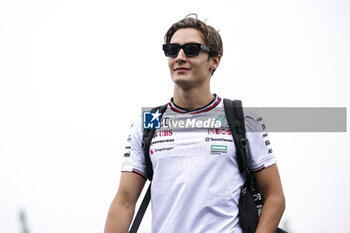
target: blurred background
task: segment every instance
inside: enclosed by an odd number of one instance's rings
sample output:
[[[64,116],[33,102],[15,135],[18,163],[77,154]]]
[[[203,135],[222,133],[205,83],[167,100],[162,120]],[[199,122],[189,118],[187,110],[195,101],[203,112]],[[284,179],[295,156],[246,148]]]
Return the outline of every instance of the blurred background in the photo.
[[[341,0],[207,1],[150,1],[132,0],[128,1],[94,0],[0,0],[0,233],[88,233],[103,232],[107,211],[118,187],[124,147],[131,122],[140,112],[142,107],[151,107],[166,103],[172,96],[173,86],[161,47],[166,29],[189,13],[196,12],[200,18],[220,31],[224,45],[224,54],[219,68],[212,78],[212,91],[222,97],[241,99],[246,106],[259,107],[350,107],[350,43],[350,1]],[[346,233],[347,229],[350,190],[349,185],[349,132],[337,133],[270,133],[270,138],[280,171],[288,205],[280,225],[293,233]],[[139,233],[150,232],[150,213],[146,215]]]

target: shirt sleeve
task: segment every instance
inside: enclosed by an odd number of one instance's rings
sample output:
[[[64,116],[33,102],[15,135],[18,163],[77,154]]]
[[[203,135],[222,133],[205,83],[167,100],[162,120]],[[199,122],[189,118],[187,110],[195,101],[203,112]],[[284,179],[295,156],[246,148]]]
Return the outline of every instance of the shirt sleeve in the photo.
[[[138,174],[142,176],[146,179],[146,168],[143,150],[142,149],[142,139],[143,133],[141,125],[141,116],[139,116],[133,123],[130,128],[128,137],[127,138],[126,146],[125,146],[123,162],[121,171],[124,172],[133,172]]]
[[[270,141],[268,137],[268,133],[265,131],[266,127],[262,118],[258,114],[256,110],[250,109],[244,109],[247,144],[247,150],[248,162],[250,166],[251,170],[256,172],[268,167],[276,163],[275,157],[274,157],[271,146]]]

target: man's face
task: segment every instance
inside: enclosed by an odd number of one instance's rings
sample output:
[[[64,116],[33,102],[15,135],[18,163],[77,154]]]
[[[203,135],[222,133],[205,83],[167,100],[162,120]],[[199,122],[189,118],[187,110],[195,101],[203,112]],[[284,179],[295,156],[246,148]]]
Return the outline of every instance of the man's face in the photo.
[[[211,76],[212,70],[217,68],[218,64],[218,59],[214,58],[209,59],[209,54],[205,51],[201,50],[198,56],[192,57],[187,57],[181,48],[177,56],[173,58],[171,57],[169,58],[168,63],[172,79],[176,84],[183,88],[191,88],[200,85],[204,82],[209,84],[209,80]],[[178,29],[174,34],[171,39],[170,43],[175,43],[181,45],[188,43],[196,43],[205,44],[201,36],[201,32],[196,29],[192,28],[185,28],[183,29]]]

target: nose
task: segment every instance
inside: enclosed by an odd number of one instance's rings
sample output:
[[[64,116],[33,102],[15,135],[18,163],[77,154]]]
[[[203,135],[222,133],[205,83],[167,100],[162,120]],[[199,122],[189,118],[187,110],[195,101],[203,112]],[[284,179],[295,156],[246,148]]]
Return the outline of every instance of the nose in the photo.
[[[184,52],[183,48],[180,48],[180,50],[177,56],[175,61],[177,62],[175,63],[181,63],[186,62],[186,56]]]

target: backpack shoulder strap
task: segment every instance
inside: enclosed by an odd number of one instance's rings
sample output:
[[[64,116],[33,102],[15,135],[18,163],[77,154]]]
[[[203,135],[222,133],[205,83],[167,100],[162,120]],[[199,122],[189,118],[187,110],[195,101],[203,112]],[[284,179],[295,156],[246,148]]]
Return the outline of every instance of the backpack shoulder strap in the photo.
[[[144,129],[143,134],[142,144],[142,148],[144,153],[146,168],[146,175],[149,180],[152,181],[153,177],[153,169],[152,164],[149,153],[149,150],[152,139],[156,129]],[[129,231],[129,233],[137,233],[139,227],[141,223],[143,217],[146,211],[151,198],[151,183],[150,183],[146,193],[140,206],[134,220]],[[157,110],[163,115],[167,107],[167,104],[160,106],[152,109],[151,112],[156,112]]]
[[[224,106],[226,118],[228,122],[235,143],[236,149],[237,163],[238,161],[239,169],[240,173],[243,173],[246,177],[250,171],[247,160],[246,147],[247,141],[246,143],[246,139],[245,132],[246,134],[244,119],[242,104],[241,100],[235,100],[233,101],[229,99],[224,99]]]
[[[146,168],[146,174],[147,178],[151,181],[153,178],[153,171],[152,164],[149,153],[149,150],[152,139],[156,129],[154,128],[150,129],[144,129],[143,131],[142,148],[144,153]],[[161,114],[161,118],[166,109],[168,104],[164,104],[164,105],[157,107],[154,108],[150,111],[152,112],[156,112],[158,109]]]
[[[146,211],[151,198],[151,183],[148,188],[141,204],[135,217],[128,233],[137,233],[139,227],[141,223],[143,217]]]

